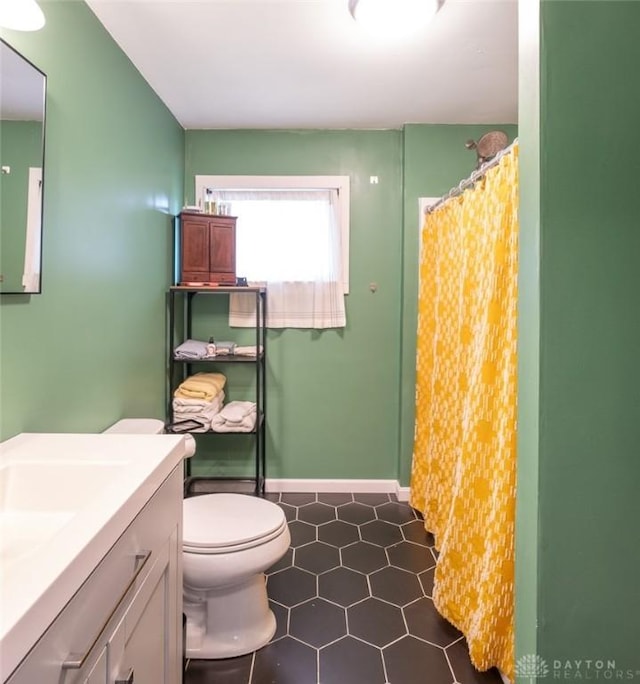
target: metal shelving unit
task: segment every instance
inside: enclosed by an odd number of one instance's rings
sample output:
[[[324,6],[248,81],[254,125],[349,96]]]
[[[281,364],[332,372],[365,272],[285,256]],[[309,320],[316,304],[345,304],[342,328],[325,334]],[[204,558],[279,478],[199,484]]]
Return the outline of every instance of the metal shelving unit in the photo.
[[[212,482],[225,480],[237,483],[247,482],[253,484],[256,495],[263,496],[265,491],[266,465],[265,443],[266,423],[266,287],[247,287],[213,286],[208,287],[172,286],[168,293],[168,356],[166,389],[167,427],[173,423],[173,392],[180,383],[193,373],[196,366],[200,370],[232,364],[246,365],[251,364],[255,366],[255,382],[256,426],[252,432],[195,432],[191,434],[209,436],[252,435],[255,441],[254,447],[255,457],[255,473],[253,478],[219,477],[201,478],[192,476],[190,458],[185,461],[185,495],[190,494],[203,481]],[[230,355],[221,355],[208,359],[174,359],[174,349],[185,340],[192,338],[193,301],[196,296],[228,296],[234,293],[251,294],[255,295],[256,316],[255,333],[256,357],[245,357]],[[182,326],[178,329],[179,315],[182,317]]]

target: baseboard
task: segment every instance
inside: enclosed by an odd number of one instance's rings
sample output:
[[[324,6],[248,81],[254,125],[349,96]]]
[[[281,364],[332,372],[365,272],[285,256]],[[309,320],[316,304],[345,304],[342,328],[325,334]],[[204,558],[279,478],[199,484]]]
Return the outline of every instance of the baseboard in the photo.
[[[365,479],[274,479],[268,478],[265,483],[267,492],[319,492],[348,493],[352,492],[363,493],[395,493],[400,501],[407,501],[409,497],[409,488],[400,486],[397,480]]]
[[[395,483],[397,484],[396,491],[397,497],[399,501],[408,501],[410,494],[410,487],[404,487],[399,485],[399,483]]]

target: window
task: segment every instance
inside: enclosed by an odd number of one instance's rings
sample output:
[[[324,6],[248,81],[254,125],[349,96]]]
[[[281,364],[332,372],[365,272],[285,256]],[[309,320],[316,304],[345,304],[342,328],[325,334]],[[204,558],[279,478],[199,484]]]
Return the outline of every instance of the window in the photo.
[[[236,228],[236,273],[253,283],[268,284],[268,326],[273,327],[342,327],[344,318],[344,294],[348,292],[349,264],[348,254],[349,238],[349,177],[284,176],[196,176],[196,196],[204,203],[205,198],[211,198],[229,208],[228,213],[238,217]],[[231,323],[239,326],[238,312],[232,301]]]

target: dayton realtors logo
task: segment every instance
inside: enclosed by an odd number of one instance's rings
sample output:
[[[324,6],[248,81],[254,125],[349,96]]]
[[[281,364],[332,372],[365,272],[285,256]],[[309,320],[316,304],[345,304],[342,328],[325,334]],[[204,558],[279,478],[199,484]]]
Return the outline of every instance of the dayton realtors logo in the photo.
[[[553,660],[548,662],[537,654],[528,654],[520,657],[517,661],[515,667],[515,673],[517,677],[527,679],[533,684],[535,679],[549,677],[558,680],[617,681],[631,680],[635,678],[640,678],[640,669],[626,668],[619,667],[615,660],[597,659]]]
[[[516,676],[528,679],[533,683],[534,680],[538,678],[543,678],[547,676],[549,672],[549,669],[547,663],[543,658],[536,654],[528,654],[520,657],[517,661],[515,667],[515,672]]]

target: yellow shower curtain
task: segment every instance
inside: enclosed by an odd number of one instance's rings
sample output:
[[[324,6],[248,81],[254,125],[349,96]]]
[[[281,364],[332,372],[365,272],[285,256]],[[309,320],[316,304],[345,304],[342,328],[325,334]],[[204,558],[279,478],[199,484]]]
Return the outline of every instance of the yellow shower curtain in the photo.
[[[425,528],[434,534],[439,555],[435,573],[433,600],[439,612],[466,635],[472,662],[480,671],[496,666],[513,681],[514,669],[514,553],[516,390],[517,221],[518,153],[517,144],[471,189],[442,205],[426,218],[422,233],[417,352],[416,422],[410,496],[410,504],[424,514]]]

